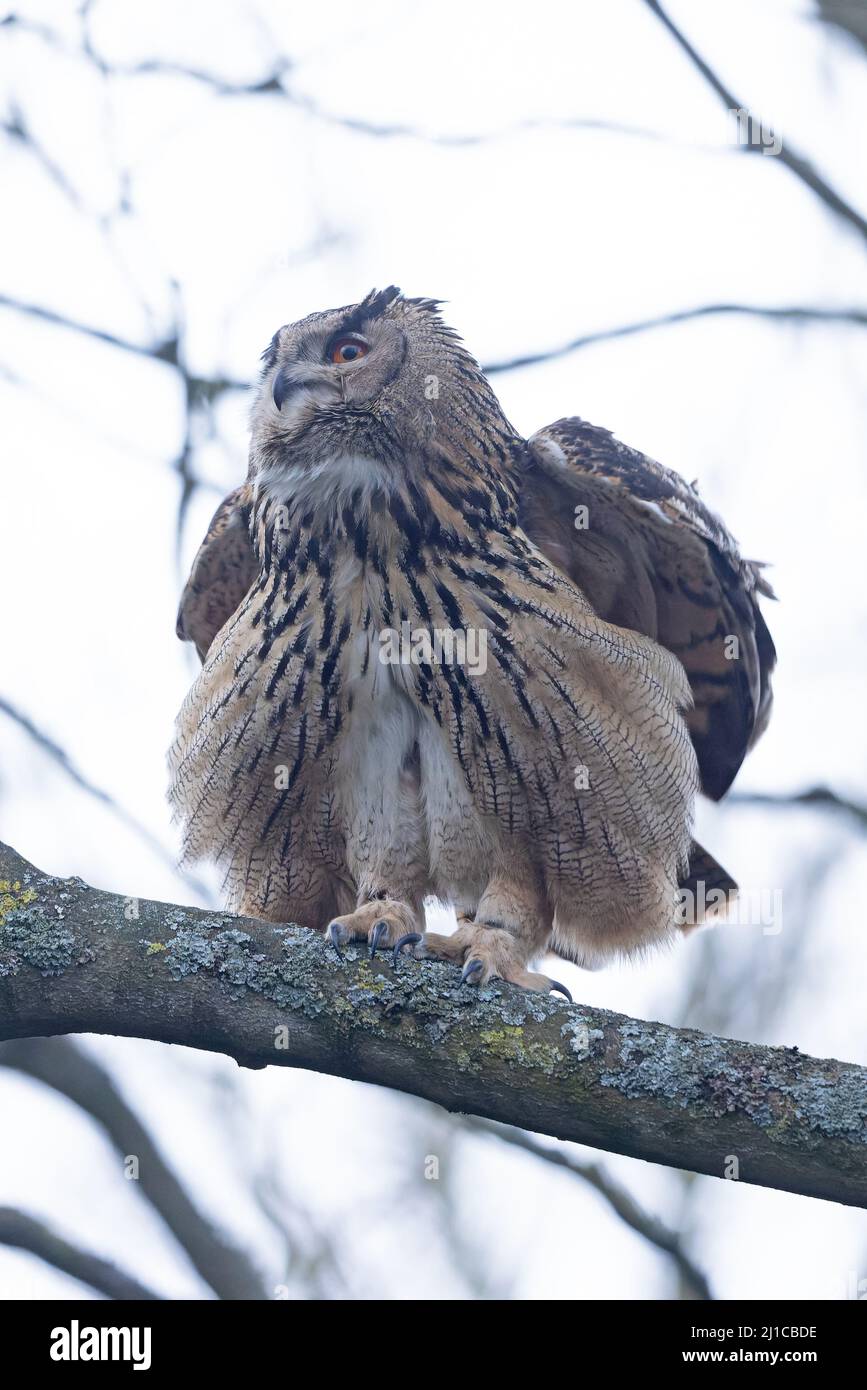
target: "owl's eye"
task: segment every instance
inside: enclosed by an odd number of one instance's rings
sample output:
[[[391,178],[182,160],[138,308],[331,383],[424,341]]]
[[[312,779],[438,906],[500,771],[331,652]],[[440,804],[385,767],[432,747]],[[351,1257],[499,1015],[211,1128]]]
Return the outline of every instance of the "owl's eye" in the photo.
[[[365,356],[369,351],[369,345],[362,339],[353,335],[345,335],[335,339],[329,344],[326,354],[329,361],[336,364],[351,363]]]

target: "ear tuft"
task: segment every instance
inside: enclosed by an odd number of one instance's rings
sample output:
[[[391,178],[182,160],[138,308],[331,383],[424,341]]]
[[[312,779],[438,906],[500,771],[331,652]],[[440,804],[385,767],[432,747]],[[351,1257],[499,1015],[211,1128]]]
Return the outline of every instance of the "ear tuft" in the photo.
[[[373,289],[359,305],[359,309],[364,311],[365,315],[372,317],[381,314],[401,293],[399,287],[392,285],[381,291]]]

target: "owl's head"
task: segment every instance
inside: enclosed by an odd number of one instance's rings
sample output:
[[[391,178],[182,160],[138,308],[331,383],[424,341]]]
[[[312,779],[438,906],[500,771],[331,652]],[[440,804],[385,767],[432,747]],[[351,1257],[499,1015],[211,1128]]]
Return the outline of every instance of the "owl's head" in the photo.
[[[370,294],[357,304],[314,314],[278,330],[264,354],[262,375],[252,414],[250,479],[277,492],[313,471],[324,479],[330,469],[352,460],[361,472],[367,463],[385,479],[424,465],[439,446],[448,450],[494,431],[501,437],[514,435],[479,367],[452,330],[441,321],[437,300],[405,297],[393,286]]]

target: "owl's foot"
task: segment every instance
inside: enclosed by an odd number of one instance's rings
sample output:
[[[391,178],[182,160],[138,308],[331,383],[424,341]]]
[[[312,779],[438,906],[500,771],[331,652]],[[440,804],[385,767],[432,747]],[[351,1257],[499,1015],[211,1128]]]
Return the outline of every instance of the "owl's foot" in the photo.
[[[371,959],[378,949],[391,947],[416,924],[415,914],[409,906],[399,901],[386,898],[369,901],[352,913],[334,918],[326,929],[325,938],[334,948],[339,958],[342,954],[341,947],[351,941],[368,940]]]
[[[524,988],[541,992],[560,991],[571,1004],[572,996],[566,987],[544,975],[526,969],[526,962],[519,942],[513,934],[501,928],[467,922],[450,937],[435,933],[420,934],[412,932],[397,940],[394,946],[393,959],[396,968],[399,955],[405,947],[412,946],[412,954],[419,959],[434,957],[462,963],[462,983],[481,986],[496,978],[501,978]]]

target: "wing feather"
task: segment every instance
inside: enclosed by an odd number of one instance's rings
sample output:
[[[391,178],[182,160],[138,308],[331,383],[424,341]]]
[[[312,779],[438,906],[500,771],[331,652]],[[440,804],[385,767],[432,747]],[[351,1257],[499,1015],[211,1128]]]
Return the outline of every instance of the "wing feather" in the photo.
[[[194,643],[203,662],[213,639],[240,605],[257,576],[258,570],[249,531],[252,494],[249,485],[245,484],[232,491],[218,507],[196,556],[180,601],[176,627],[177,637]]]
[[[597,613],[607,621],[642,632],[674,652],[686,669],[695,702],[686,717],[698,758],[703,790],[715,800],[724,796],[746,754],[767,725],[772,700],[770,679],[777,654],[758,604],[758,595],[774,596],[758,565],[743,559],[726,528],[679,475],[616,440],[610,432],[574,417],[559,420],[529,439],[521,490],[520,522],[529,537],[549,559],[581,588]]]

